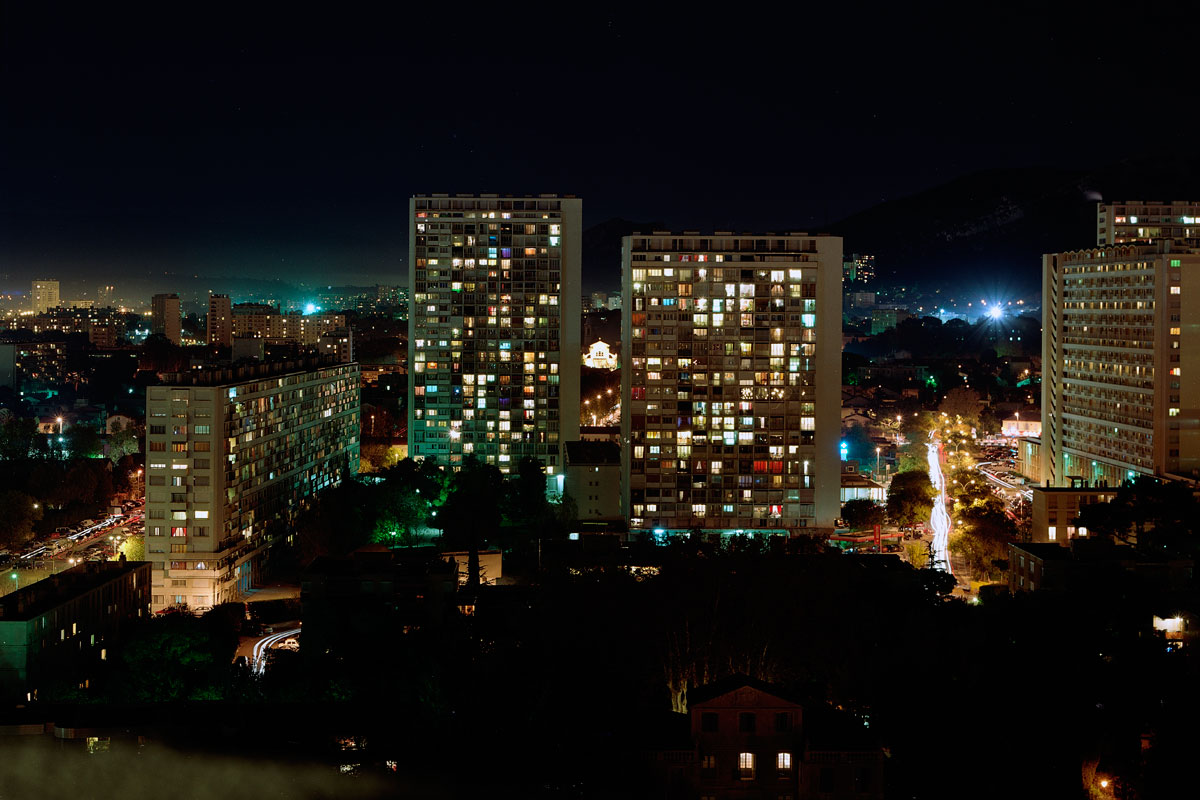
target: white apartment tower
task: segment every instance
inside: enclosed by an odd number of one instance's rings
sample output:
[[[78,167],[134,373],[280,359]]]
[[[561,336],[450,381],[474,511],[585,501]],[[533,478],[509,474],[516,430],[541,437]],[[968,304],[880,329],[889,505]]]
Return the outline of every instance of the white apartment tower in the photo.
[[[360,430],[358,364],[331,364],[326,361],[290,361],[186,372],[167,376],[167,385],[147,388],[145,557],[152,563],[152,611],[184,604],[196,609],[236,600],[262,576],[273,546],[292,544],[291,522],[315,493],[358,471]]]
[[[1043,350],[1041,471],[1047,488],[1084,483],[1114,486],[1139,475],[1196,477],[1200,468],[1200,251],[1165,239],[1152,244],[1119,244],[1043,256]]]
[[[35,314],[41,314],[60,305],[60,281],[52,279],[40,279],[32,281],[31,294],[31,308]]]
[[[728,533],[797,533],[831,529],[839,515],[842,239],[833,236],[672,233],[627,236],[623,243],[622,456],[626,510],[632,532],[686,532],[694,529]]]
[[[526,455],[542,460],[548,474],[562,474],[564,442],[578,439],[581,267],[581,199],[546,194],[535,197],[434,194],[410,199],[409,287],[412,294],[409,343],[409,454],[415,458],[433,456],[455,469],[471,454],[507,473]]]

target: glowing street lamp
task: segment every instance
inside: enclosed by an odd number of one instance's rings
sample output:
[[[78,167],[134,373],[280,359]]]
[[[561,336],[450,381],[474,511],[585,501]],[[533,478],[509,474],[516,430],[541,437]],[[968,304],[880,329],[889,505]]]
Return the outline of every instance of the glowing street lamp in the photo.
[[[63,425],[64,421],[62,417],[60,416],[55,419],[59,427],[58,433],[61,435],[63,432]]]

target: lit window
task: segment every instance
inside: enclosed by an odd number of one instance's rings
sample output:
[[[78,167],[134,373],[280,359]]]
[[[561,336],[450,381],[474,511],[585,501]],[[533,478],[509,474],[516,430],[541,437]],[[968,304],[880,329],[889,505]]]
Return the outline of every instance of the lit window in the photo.
[[[1181,292],[1181,286],[1170,286],[1170,293],[1174,295],[1179,295]]]
[[[739,754],[738,768],[740,780],[753,780],[755,776],[755,753],[744,752]]]
[[[198,510],[194,512],[195,519],[207,519],[209,516],[209,511],[205,510]]]
[[[777,755],[777,769],[781,777],[789,775],[792,765],[792,757],[790,752],[779,752]]]
[[[1056,540],[1056,526],[1048,526],[1048,538],[1051,542]]]

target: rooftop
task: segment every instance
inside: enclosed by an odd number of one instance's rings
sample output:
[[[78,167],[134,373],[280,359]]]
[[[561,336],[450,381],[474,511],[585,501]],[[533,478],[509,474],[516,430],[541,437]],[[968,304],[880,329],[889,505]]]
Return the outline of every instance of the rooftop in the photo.
[[[0,620],[11,621],[29,620],[67,602],[135,571],[140,567],[149,567],[150,562],[140,561],[85,562],[85,563],[34,583],[0,598]]]
[[[174,386],[217,386],[237,384],[263,378],[310,372],[318,369],[345,366],[331,356],[314,356],[273,361],[241,363],[233,366],[207,366],[186,372],[162,373],[163,385]]]

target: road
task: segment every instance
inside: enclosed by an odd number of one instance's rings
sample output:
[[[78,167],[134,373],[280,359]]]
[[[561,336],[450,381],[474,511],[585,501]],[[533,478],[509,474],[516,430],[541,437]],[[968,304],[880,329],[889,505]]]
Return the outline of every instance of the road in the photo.
[[[250,661],[251,668],[254,673],[260,675],[265,671],[267,650],[289,638],[298,638],[302,631],[298,627],[269,634],[262,637],[253,643],[251,650]]]
[[[944,477],[940,467],[939,454],[939,443],[935,440],[927,444],[927,452],[928,470],[931,481],[938,494],[931,515],[930,526],[933,531],[933,562],[932,567],[953,574],[948,546],[951,522],[947,509],[947,498]]]

